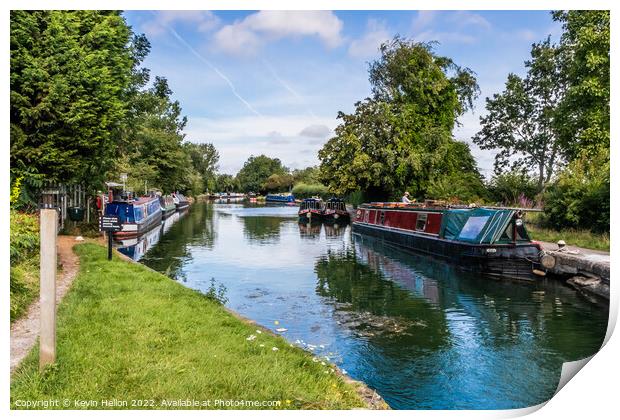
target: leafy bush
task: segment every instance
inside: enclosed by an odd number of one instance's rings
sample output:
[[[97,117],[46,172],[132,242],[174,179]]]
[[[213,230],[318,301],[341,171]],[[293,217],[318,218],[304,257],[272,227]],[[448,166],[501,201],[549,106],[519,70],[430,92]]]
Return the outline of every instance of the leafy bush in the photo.
[[[488,186],[488,190],[492,201],[506,205],[517,205],[521,206],[524,200],[534,201],[538,191],[537,182],[527,174],[519,171],[513,171],[494,176],[491,180]]]
[[[39,222],[35,215],[25,213],[21,213],[11,210],[10,215],[10,260],[12,265],[32,255],[37,252],[39,245]]]
[[[610,232],[610,169],[609,150],[601,149],[593,155],[583,155],[571,162],[565,170],[561,172],[554,184],[549,187],[544,196],[545,224],[550,227],[557,229],[573,228],[588,229],[597,232]]]
[[[314,196],[319,196],[324,198],[328,196],[329,192],[327,187],[321,184],[311,184],[299,183],[295,185],[292,191],[293,195],[297,198],[306,198]]]
[[[460,174],[451,174],[431,181],[427,189],[426,198],[441,200],[446,200],[452,202],[475,202],[485,198],[485,189],[479,177],[474,173],[462,173]]]

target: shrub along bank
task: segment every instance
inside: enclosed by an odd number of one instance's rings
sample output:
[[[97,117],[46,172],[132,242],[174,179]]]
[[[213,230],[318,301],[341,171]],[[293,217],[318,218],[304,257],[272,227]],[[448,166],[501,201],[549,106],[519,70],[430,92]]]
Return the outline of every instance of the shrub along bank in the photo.
[[[233,316],[215,299],[185,287],[141,265],[125,261],[115,256],[111,262],[106,261],[106,248],[88,243],[75,246],[80,259],[80,272],[58,310],[57,341],[57,364],[39,374],[37,361],[38,348],[34,349],[13,375],[11,386],[11,406],[18,409],[17,400],[69,400],[73,409],[75,400],[96,401],[116,399],[129,402],[127,408],[168,408],[162,401],[201,400],[268,401],[281,401],[279,406],[217,406],[188,408],[268,408],[342,409],[366,406],[353,385],[344,381],[332,368],[297,347],[292,347],[284,340]],[[132,400],[141,401],[140,405],[132,405]],[[112,408],[99,406],[90,408]]]
[[[39,224],[38,219],[35,215],[17,212],[11,209],[10,217],[10,318],[12,322],[23,314],[31,303],[38,295],[39,265]]]

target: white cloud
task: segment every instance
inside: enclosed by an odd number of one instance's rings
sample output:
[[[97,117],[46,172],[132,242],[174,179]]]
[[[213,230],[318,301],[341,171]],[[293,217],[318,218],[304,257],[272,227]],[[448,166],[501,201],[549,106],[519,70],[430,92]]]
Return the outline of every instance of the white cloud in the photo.
[[[303,157],[307,159],[300,163],[300,148],[317,151],[326,139],[304,137],[299,134],[315,119],[305,115],[289,115],[267,116],[260,117],[252,115],[233,118],[216,119],[196,117],[190,118],[186,130],[186,140],[195,141],[212,142],[220,154],[220,170],[225,173],[236,173],[251,154],[256,155],[262,154],[280,158],[285,165],[293,169],[318,163],[318,157],[315,152]],[[319,124],[327,127],[330,132],[337,124],[336,118],[318,116]]]
[[[452,12],[419,12],[412,24],[412,29],[414,34],[414,38],[418,41],[437,41],[444,43],[472,44],[476,42],[481,32],[486,32],[492,28],[490,22],[480,15],[475,13],[464,11],[456,11]],[[452,28],[450,30],[436,30],[435,28],[439,23],[444,27]]]
[[[303,137],[307,137],[325,139],[331,132],[330,128],[325,125],[319,124],[313,124],[304,128],[300,131],[299,135]]]
[[[260,46],[266,42],[287,37],[314,36],[318,37],[327,47],[332,48],[339,46],[342,42],[341,31],[344,23],[330,11],[259,11],[229,25],[224,26],[215,34],[214,39],[217,49],[229,53],[239,55],[254,54]]]
[[[487,30],[492,28],[492,24],[482,16],[478,14],[466,11],[458,11],[448,15],[448,20],[453,23],[460,27],[472,26]]]
[[[166,10],[168,11],[160,11],[152,12],[154,18],[142,24],[141,28],[148,36],[155,37],[167,32],[167,27],[179,23],[186,26],[191,26],[199,32],[207,32],[212,30],[219,26],[220,22],[219,18],[210,11]]]
[[[418,12],[412,23],[412,30],[415,32],[423,31],[426,28],[434,21],[436,17],[438,12],[434,11],[425,11],[423,10]]]
[[[382,43],[390,39],[391,36],[384,23],[376,21],[375,19],[369,19],[367,26],[367,31],[362,38],[354,40],[351,43],[348,50],[349,55],[353,57],[364,58],[368,58],[378,54],[378,49]]]

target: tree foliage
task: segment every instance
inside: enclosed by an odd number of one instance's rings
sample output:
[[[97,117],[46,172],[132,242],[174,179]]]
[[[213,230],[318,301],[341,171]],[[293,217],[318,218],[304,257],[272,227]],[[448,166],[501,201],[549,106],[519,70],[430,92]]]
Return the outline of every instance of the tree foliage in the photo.
[[[273,175],[280,176],[288,175],[288,170],[281,162],[279,158],[273,158],[263,155],[257,156],[250,156],[236,176],[237,180],[242,191],[247,192],[259,192],[263,193],[268,191],[266,183],[269,177]],[[287,185],[292,185],[292,181],[291,183]]]
[[[564,95],[565,88],[560,68],[560,55],[557,48],[551,44],[550,37],[544,41],[533,45],[531,51],[531,60],[524,62],[528,71],[526,77],[522,78],[514,74],[509,74],[504,91],[486,99],[487,114],[480,118],[482,128],[472,139],[481,149],[500,149],[495,158],[495,174],[499,175],[508,169],[512,171],[534,171],[537,175],[538,191],[542,190],[545,183],[549,182],[562,156],[559,140],[553,128],[557,105]]]
[[[355,111],[351,114],[339,113],[338,118],[342,121],[335,131],[336,135],[319,151],[321,180],[336,194],[344,195],[359,190],[372,199],[385,199],[397,197],[406,189],[420,198],[427,195],[430,183],[458,173],[471,173],[481,183],[475,162],[467,145],[453,139],[451,132],[457,122],[457,118],[470,108],[479,91],[473,72],[458,66],[449,58],[435,55],[430,44],[417,43],[397,37],[381,46],[381,57],[370,65],[370,78],[373,96],[355,104]]]
[[[11,130],[11,169],[15,176],[31,173],[38,174],[50,181],[67,182],[81,181],[91,185],[102,181],[105,170],[110,167],[117,152],[115,145],[128,112],[127,98],[130,94],[136,70],[144,56],[145,45],[142,39],[136,38],[117,11],[12,11],[11,15],[10,108]]]
[[[566,81],[567,91],[558,108],[555,128],[570,160],[579,157],[584,149],[587,153],[598,154],[600,147],[609,148],[610,142],[610,12],[606,10],[575,10],[553,12],[553,19],[563,23],[564,30],[560,40],[561,71]]]

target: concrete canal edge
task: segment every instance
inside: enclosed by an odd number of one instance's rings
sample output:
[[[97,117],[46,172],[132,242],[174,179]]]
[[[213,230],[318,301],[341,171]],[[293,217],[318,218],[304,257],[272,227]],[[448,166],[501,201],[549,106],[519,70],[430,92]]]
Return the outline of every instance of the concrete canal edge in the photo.
[[[564,281],[570,286],[576,289],[585,295],[604,299],[609,302],[610,296],[610,254],[608,253],[590,250],[574,247],[565,247],[559,248],[556,244],[542,243],[543,249],[541,256],[541,264],[545,269],[547,274]]]
[[[331,368],[333,368],[336,374],[346,383],[350,385],[355,389],[359,396],[365,403],[367,409],[374,410],[391,410],[389,406],[376,390],[372,389],[368,385],[361,381],[356,380],[345,374],[336,366],[331,363]],[[224,311],[225,310],[241,322],[254,327],[259,328],[266,334],[276,337],[282,337],[253,320],[243,316],[231,309],[223,306]],[[114,254],[120,258],[131,263],[138,264],[142,267],[155,273],[162,274],[145,265],[135,261],[123,254],[115,250]],[[94,242],[100,245],[107,246],[107,244],[103,237]],[[306,350],[298,347],[301,350],[310,358],[315,356]]]

